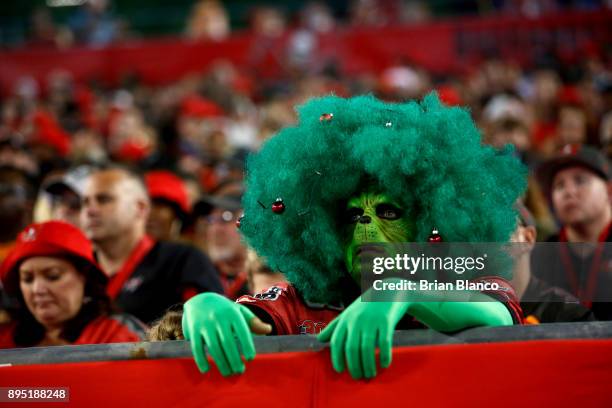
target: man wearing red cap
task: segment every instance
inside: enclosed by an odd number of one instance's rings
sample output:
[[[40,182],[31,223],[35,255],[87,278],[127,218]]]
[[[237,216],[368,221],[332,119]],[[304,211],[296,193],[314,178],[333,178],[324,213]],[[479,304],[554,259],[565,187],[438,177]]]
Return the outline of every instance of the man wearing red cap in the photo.
[[[83,207],[81,215],[81,226],[94,244],[97,258],[103,269],[110,278],[107,292],[121,309],[138,317],[147,323],[161,316],[168,307],[186,300],[197,293],[209,291],[223,293],[216,270],[210,261],[202,252],[188,245],[168,242],[158,242],[146,234],[145,228],[151,205],[144,183],[138,176],[123,168],[116,167],[100,170],[92,173],[85,183],[83,197]]]
[[[612,320],[612,309],[610,301],[612,292],[612,254],[603,243],[610,241],[612,237],[610,229],[612,218],[611,202],[612,192],[610,181],[611,169],[607,158],[594,148],[577,145],[568,145],[555,157],[542,165],[538,170],[538,176],[550,200],[561,225],[559,233],[549,238],[548,242],[559,242],[559,245],[539,246],[533,253],[533,270],[549,283],[569,291],[592,309],[597,319],[604,320]],[[585,243],[600,244],[588,247]]]
[[[146,227],[147,233],[158,240],[171,241],[179,241],[181,230],[191,211],[191,205],[189,201],[187,190],[184,181],[170,171],[162,170],[157,170],[145,173],[145,181],[149,196],[152,202],[151,210]]]

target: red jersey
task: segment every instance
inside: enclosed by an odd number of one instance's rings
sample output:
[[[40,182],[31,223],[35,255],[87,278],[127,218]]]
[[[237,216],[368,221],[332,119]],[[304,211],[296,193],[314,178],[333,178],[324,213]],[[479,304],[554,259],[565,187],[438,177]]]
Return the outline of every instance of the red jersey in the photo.
[[[304,300],[293,286],[286,283],[276,285],[261,293],[254,296],[245,295],[235,301],[251,308],[259,308],[268,314],[273,320],[277,335],[314,334],[318,334],[337,316],[344,310],[344,306],[333,306],[308,302]],[[499,289],[494,291],[484,291],[483,293],[490,296],[504,304],[510,313],[515,324],[521,324],[523,318],[519,302],[511,285],[505,279],[498,277],[484,277],[475,279],[471,282],[484,282],[495,283],[499,284]],[[397,327],[399,329],[425,328],[426,327],[411,316],[407,316],[400,321]]]
[[[118,315],[114,316],[102,316],[95,319],[85,327],[78,338],[72,345],[113,343],[132,342],[137,342],[142,340],[142,335],[138,332],[141,328],[142,324],[135,319],[124,315]],[[19,347],[13,342],[13,334],[15,327],[15,323],[10,323],[0,326],[0,349]]]
[[[264,310],[273,320],[277,335],[312,334],[317,334],[344,309],[342,306],[331,306],[323,304],[317,304],[308,302],[303,299],[292,285],[285,283],[280,283],[255,296],[244,295],[235,301],[246,306],[259,308]]]

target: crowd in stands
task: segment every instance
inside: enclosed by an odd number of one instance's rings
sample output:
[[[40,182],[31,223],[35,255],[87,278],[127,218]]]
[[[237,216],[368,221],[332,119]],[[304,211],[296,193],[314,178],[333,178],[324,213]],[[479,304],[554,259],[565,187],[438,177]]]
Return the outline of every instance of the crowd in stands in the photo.
[[[222,41],[234,33],[247,31],[264,36],[277,37],[296,27],[315,33],[329,32],[338,27],[367,27],[374,28],[425,23],[440,17],[471,16],[515,16],[534,18],[572,10],[591,11],[611,6],[606,0],[523,0],[519,1],[499,0],[482,1],[470,0],[455,1],[441,0],[432,1],[416,0],[348,0],[299,2],[291,1],[281,5],[277,2],[248,2],[209,0],[183,0],[173,5],[152,3],[148,5],[149,10],[134,14],[133,10],[128,11],[131,2],[115,0],[47,0],[47,6],[32,7],[31,15],[12,28],[20,34],[9,35],[7,26],[6,40],[2,40],[3,32],[0,26],[0,44],[10,47],[21,46],[64,49],[84,45],[99,47],[147,37],[152,27],[164,27],[165,21],[155,21],[155,18],[176,14],[186,16],[181,26],[162,29],[163,34],[181,34],[186,38],[193,40]],[[142,18],[145,12],[151,13],[151,18]],[[137,14],[139,21],[130,21]]]

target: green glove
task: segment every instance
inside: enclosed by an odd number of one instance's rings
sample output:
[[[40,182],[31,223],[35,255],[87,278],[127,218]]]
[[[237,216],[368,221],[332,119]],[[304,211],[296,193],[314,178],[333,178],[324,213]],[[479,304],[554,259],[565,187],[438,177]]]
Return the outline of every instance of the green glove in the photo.
[[[191,349],[200,372],[204,373],[209,370],[209,366],[204,349],[204,343],[223,377],[245,372],[245,366],[241,358],[240,349],[247,361],[252,360],[256,354],[251,331],[258,334],[267,334],[272,330],[271,326],[262,322],[247,308],[215,293],[203,293],[192,298],[185,303],[182,323],[182,327],[185,339],[191,341]]]
[[[373,378],[376,374],[375,348],[377,344],[380,350],[380,366],[384,368],[390,366],[393,335],[396,326],[407,310],[409,303],[401,302],[363,302],[358,298],[319,334],[318,339],[323,342],[330,342],[331,356],[334,369],[339,373],[344,371],[346,361],[350,374],[354,379]]]
[[[432,329],[443,332],[453,332],[471,327],[513,325],[513,320],[508,310],[501,302],[493,301],[484,294],[478,293],[471,297],[477,297],[482,298],[481,301],[461,302],[446,301],[414,302],[410,304],[407,313],[415,317],[416,319]]]
[[[354,379],[373,378],[376,374],[375,348],[377,344],[380,351],[380,366],[385,369],[390,365],[392,356],[392,341],[395,328],[405,313],[411,315],[427,326],[435,330],[445,332],[455,331],[470,327],[509,325],[513,324],[510,314],[504,305],[479,292],[461,293],[458,297],[468,299],[473,301],[448,301],[449,296],[435,291],[422,291],[419,296],[427,301],[411,302],[394,301],[390,302],[362,302],[360,298],[356,300],[321,332],[317,339],[323,342],[330,342],[331,356],[334,369],[338,372],[344,371],[346,361],[350,373]]]

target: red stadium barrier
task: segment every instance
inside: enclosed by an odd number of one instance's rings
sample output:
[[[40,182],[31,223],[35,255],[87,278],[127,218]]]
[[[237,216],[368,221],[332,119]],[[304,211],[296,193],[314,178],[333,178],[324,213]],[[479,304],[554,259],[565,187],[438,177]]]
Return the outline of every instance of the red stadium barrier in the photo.
[[[357,407],[361,406],[462,407],[486,406],[511,407],[578,406],[582,408],[609,406],[612,371],[612,340],[546,340],[498,343],[403,347],[394,349],[393,364],[372,381],[354,381],[346,374],[338,375],[331,367],[328,351],[263,354],[248,364],[246,374],[225,379],[216,372],[200,375],[193,361],[187,358],[173,359],[54,364],[0,367],[0,387],[69,387],[70,406],[104,407],[121,406],[182,407],[235,407],[251,405],[270,407]],[[47,403],[46,407],[67,405],[63,403]]]

